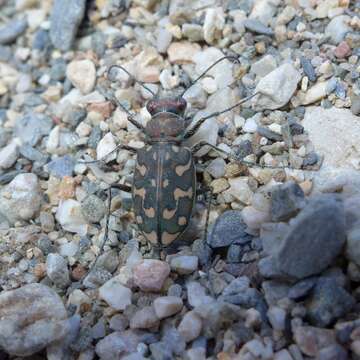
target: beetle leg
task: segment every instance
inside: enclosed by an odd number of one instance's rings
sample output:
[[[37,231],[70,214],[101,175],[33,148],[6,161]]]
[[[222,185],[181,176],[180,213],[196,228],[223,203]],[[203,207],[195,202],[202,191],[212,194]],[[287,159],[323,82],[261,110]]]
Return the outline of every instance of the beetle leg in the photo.
[[[211,248],[207,241],[208,235],[209,218],[211,207],[212,200],[213,194],[213,188],[211,187],[206,189],[205,188],[206,202],[207,202],[206,209],[206,219],[204,233],[204,240],[207,246],[208,246]]]
[[[143,131],[145,130],[144,126],[137,121],[134,117],[134,114],[131,113],[115,96],[111,91],[106,90],[103,86],[100,85],[96,87],[99,91],[105,98],[116,106],[121,107],[121,109],[127,113],[129,122],[131,122],[134,126]]]
[[[111,151],[100,159],[96,160],[84,161],[79,161],[79,163],[88,164],[96,163],[99,162],[103,162],[107,157],[115,152],[120,149],[129,151],[135,153],[136,153],[137,150],[134,148],[123,144],[119,144]]]
[[[123,184],[113,184],[112,183],[111,188],[116,188],[122,191],[130,193],[132,192],[132,190],[131,186],[130,186]]]
[[[203,146],[208,146],[219,153],[223,154],[236,161],[247,166],[252,167],[268,168],[273,169],[288,169],[291,167],[287,166],[273,166],[264,164],[260,164],[244,160],[238,156],[232,153],[226,151],[205,141],[200,141],[200,142],[194,145],[191,150],[193,154],[193,155],[199,151]]]
[[[96,257],[93,263],[89,268],[87,272],[83,277],[81,281],[81,284],[85,278],[95,269],[96,265],[97,262],[100,256],[103,252],[104,247],[106,242],[108,238],[109,229],[109,225],[111,206],[111,202],[112,198],[111,193],[111,187],[109,187],[108,190],[108,205],[106,219],[104,237],[101,243],[100,248],[99,254]]]

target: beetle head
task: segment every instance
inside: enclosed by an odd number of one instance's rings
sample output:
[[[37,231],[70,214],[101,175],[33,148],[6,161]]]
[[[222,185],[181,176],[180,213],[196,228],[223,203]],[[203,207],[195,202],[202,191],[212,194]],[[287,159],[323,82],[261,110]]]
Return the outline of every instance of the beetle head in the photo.
[[[168,113],[172,113],[182,117],[184,116],[185,108],[186,110],[187,103],[185,99],[181,97],[175,97],[177,98],[173,98],[153,99],[149,100],[146,106],[147,109],[149,113],[153,116],[159,113],[163,112]]]
[[[151,99],[146,106],[152,117],[146,126],[146,132],[153,140],[158,139],[171,138],[175,138],[181,134],[184,130],[185,123],[184,120],[184,114],[187,104],[184,98],[180,97],[173,98]]]

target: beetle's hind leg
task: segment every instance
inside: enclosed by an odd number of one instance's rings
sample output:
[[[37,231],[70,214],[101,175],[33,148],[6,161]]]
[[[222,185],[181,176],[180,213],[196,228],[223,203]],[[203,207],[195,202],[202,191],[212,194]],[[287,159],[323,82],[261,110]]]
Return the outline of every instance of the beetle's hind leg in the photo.
[[[108,240],[109,234],[109,225],[111,213],[112,194],[111,191],[114,188],[116,188],[126,192],[131,192],[131,187],[127,185],[123,184],[113,184],[107,189],[108,191],[108,203],[106,216],[105,227],[104,236],[100,245],[99,252],[94,261],[90,266],[88,270],[81,280],[81,284],[82,283],[88,275],[96,268],[97,262],[99,258],[102,254],[104,250],[105,245]]]
[[[213,262],[212,258],[213,250],[211,246],[208,238],[209,234],[208,227],[209,229],[209,222],[212,202],[213,200],[213,187],[203,187],[198,190],[197,195],[205,195],[206,209],[206,214],[204,230],[203,235],[203,245],[208,255],[204,264],[203,263],[204,268],[204,272],[205,272],[208,283],[208,287],[211,294],[214,298],[216,295],[214,289],[212,280],[210,274],[211,270],[217,262],[216,258]]]
[[[109,187],[108,190],[108,204],[106,218],[105,228],[104,237],[102,241],[100,246],[99,253],[96,257],[94,261],[90,266],[88,270],[81,280],[81,284],[83,282],[90,273],[95,270],[97,262],[100,256],[103,252],[104,247],[106,242],[108,238],[109,228],[109,223],[111,207],[111,201],[112,197],[111,192],[111,187]]]

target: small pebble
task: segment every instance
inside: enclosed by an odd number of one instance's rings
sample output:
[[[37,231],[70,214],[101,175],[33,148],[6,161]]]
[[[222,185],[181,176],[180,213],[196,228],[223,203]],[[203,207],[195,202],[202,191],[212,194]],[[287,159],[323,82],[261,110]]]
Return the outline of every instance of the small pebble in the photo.
[[[175,256],[175,257],[171,259],[170,264],[171,269],[181,275],[187,275],[192,273],[198,269],[198,258],[199,257],[195,256],[179,255],[181,256]]]
[[[170,266],[166,262],[155,260],[146,259],[139,264],[135,266],[133,270],[134,280],[135,284],[143,291],[152,291],[157,292],[161,290],[165,281],[170,273]]]
[[[183,302],[181,298],[173,296],[167,296],[163,297],[160,297],[156,299],[155,298],[154,304],[153,304],[156,315],[159,319],[162,319],[171,316],[175,314],[181,310],[183,306]]]

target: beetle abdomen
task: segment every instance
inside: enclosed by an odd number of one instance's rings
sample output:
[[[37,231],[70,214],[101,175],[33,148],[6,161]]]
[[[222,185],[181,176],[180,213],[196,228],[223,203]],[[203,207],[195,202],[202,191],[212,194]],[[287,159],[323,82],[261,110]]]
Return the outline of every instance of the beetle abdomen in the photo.
[[[134,177],[133,191],[134,209],[138,226],[148,241],[157,246],[167,246],[177,239],[187,226],[189,222],[195,197],[195,168],[191,153],[189,149],[181,147],[168,143],[158,143],[140,150],[139,149]]]

